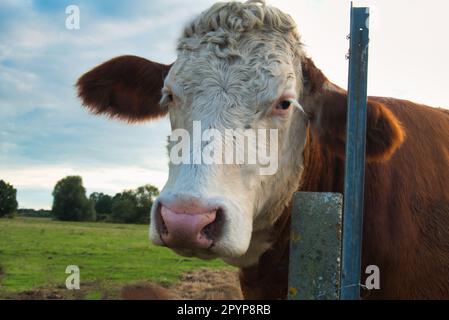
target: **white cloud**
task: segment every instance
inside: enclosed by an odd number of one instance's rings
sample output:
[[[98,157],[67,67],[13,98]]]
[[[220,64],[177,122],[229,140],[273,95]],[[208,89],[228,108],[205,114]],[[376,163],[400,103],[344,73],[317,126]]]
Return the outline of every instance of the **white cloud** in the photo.
[[[36,82],[38,78],[34,73],[26,71],[21,71],[14,69],[5,67],[0,64],[0,72],[2,75],[2,80],[5,85],[10,85],[20,94],[24,94],[29,93],[33,89]]]

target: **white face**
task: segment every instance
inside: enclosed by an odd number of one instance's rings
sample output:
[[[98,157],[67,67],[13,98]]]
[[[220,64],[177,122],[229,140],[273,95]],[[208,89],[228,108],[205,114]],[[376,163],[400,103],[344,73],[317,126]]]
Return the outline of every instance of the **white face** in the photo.
[[[170,156],[169,179],[152,208],[150,234],[152,241],[156,244],[170,247],[180,254],[205,258],[220,257],[232,264],[243,266],[252,264],[267,247],[269,240],[268,228],[274,223],[298,186],[303,160],[302,156],[306,135],[307,119],[297,102],[302,92],[301,59],[302,51],[296,37],[273,31],[269,33],[255,30],[239,35],[237,43],[231,46],[223,46],[219,41],[230,38],[219,31],[202,34],[189,30],[180,41],[177,60],[166,77],[161,104],[169,109],[172,132],[168,147]],[[245,130],[250,138],[253,133],[256,140],[238,140],[229,130]],[[183,162],[173,158],[179,154],[180,146],[186,147],[181,150]],[[240,161],[236,160],[238,154],[246,156]],[[207,163],[207,154],[215,160]],[[255,161],[250,160],[250,154],[256,155]]]

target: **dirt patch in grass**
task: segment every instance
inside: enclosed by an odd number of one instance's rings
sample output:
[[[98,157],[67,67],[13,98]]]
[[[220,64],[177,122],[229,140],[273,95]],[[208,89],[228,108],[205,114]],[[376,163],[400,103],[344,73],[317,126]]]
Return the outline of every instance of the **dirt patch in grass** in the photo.
[[[219,270],[202,269],[192,272],[184,273],[181,277],[181,281],[177,282],[173,287],[174,290],[179,293],[183,299],[218,300],[221,299],[242,299],[242,296],[239,283],[238,274],[236,271],[224,270]]]
[[[173,284],[157,284],[145,281],[124,286],[107,286],[102,283],[96,282],[82,282],[80,290],[68,290],[63,286],[59,286],[48,288],[40,288],[24,291],[19,293],[6,296],[0,298],[7,299],[32,300],[49,300],[74,299],[78,300],[93,299],[129,299],[138,300],[161,299],[190,299],[199,300],[242,299],[242,296],[238,280],[238,275],[236,271],[219,269],[199,269],[194,271],[190,271],[182,274],[180,280]]]
[[[142,300],[153,299],[182,299],[205,300],[231,300],[242,299],[238,278],[237,271],[223,270],[199,269],[194,271],[184,273],[179,281],[172,285],[161,286],[144,282],[123,287],[120,295],[122,299],[138,299]]]

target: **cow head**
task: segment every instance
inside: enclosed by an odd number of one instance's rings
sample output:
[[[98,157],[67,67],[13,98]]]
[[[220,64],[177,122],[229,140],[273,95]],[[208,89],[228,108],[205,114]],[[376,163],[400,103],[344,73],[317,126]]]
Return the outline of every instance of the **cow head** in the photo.
[[[97,114],[104,114],[131,122],[155,119],[168,113],[173,131],[168,144],[170,159],[168,181],[152,207],[150,234],[153,243],[170,247],[181,254],[209,258],[220,257],[232,264],[246,266],[255,263],[260,255],[269,247],[272,236],[269,230],[290,200],[294,191],[298,189],[303,167],[303,153],[308,132],[313,132],[322,143],[343,156],[345,135],[346,93],[328,81],[305,55],[295,23],[288,14],[257,1],[244,2],[219,3],[204,12],[186,27],[178,43],[177,60],[171,65],[163,65],[135,56],[122,56],[104,63],[82,76],[77,83],[79,94],[85,105]],[[369,103],[367,157],[371,161],[386,161],[402,141],[402,133],[399,123],[382,104]]]

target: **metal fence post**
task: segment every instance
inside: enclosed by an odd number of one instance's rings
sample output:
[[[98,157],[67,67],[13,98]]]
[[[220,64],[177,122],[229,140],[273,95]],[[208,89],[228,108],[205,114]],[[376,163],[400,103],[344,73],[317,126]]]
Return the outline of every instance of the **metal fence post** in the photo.
[[[367,96],[368,45],[369,41],[369,8],[356,8],[351,6],[350,58],[349,65],[348,104],[347,117],[346,154],[344,198],[343,231],[342,256],[341,289],[340,298],[348,300],[360,299],[360,288],[361,256],[363,229],[363,207],[365,163]]]

